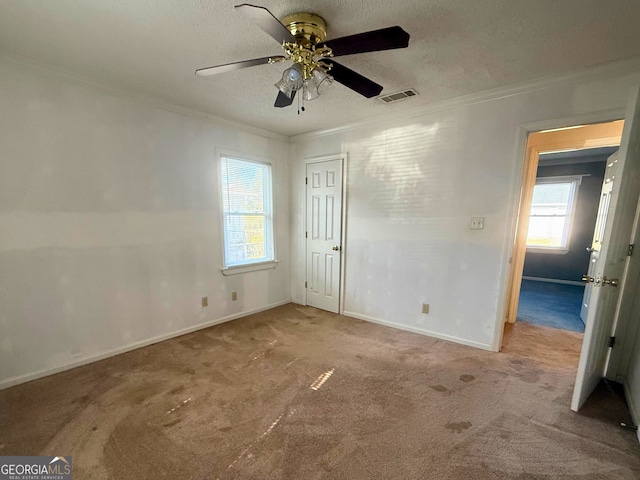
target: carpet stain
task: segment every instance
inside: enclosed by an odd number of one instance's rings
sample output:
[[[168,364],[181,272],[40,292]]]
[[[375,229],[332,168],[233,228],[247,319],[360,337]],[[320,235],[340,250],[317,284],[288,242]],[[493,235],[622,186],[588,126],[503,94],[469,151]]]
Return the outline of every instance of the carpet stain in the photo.
[[[75,399],[70,403],[75,404],[85,404],[89,402],[90,398],[90,396],[89,395],[85,395],[83,396]]]
[[[468,374],[464,374],[459,377],[459,380],[466,383],[471,381],[475,379],[475,376]]]
[[[124,392],[121,399],[131,405],[141,405],[146,401],[150,399],[159,393],[163,390],[161,386],[157,384],[145,384],[138,387],[133,388]]]
[[[432,385],[429,387],[439,392],[446,393],[444,392],[449,392],[449,389],[446,387],[442,385]]]
[[[207,377],[211,382],[226,385],[231,385],[234,383],[229,378],[217,369],[214,370],[207,375]]]
[[[517,377],[524,382],[529,383],[536,383],[540,380],[542,371],[538,370],[530,370],[532,371],[528,371],[521,373],[518,374]]]
[[[445,427],[446,428],[456,433],[461,433],[466,430],[470,428],[472,425],[472,423],[468,421],[463,421],[465,422],[451,422],[446,424]]]
[[[182,392],[185,390],[185,386],[183,384],[172,389],[167,393],[172,394],[177,394]]]
[[[177,418],[167,423],[163,424],[163,426],[168,428],[181,422],[183,420],[179,418]]]

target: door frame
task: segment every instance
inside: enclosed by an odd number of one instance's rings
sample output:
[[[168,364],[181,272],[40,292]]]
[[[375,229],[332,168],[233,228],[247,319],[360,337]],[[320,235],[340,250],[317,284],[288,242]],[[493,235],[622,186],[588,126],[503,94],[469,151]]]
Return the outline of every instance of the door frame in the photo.
[[[578,148],[593,148],[610,145],[601,143],[579,142],[577,131],[585,132],[585,128],[575,129],[566,128],[579,125],[590,126],[624,119],[626,111],[625,107],[586,114],[540,121],[524,124],[519,127],[516,140],[516,153],[521,160],[516,164],[515,178],[520,177],[519,181],[514,182],[511,195],[516,201],[510,208],[511,226],[508,230],[506,241],[509,246],[504,262],[507,267],[508,274],[503,277],[500,296],[503,300],[498,313],[493,346],[495,351],[500,351],[503,342],[504,326],[508,322],[509,314],[515,310],[516,313],[526,251],[526,238],[531,200],[536,177],[539,153],[548,151]],[[558,142],[560,145],[544,141],[530,144],[531,135],[539,132],[552,133],[548,130],[557,130],[557,132],[568,132],[567,138]]]
[[[616,343],[621,342],[619,348],[610,349],[605,376],[609,380],[616,381],[623,384],[627,388],[626,376],[633,346],[633,342],[629,342],[630,337],[628,333],[634,305],[633,293],[637,291],[640,281],[640,260],[632,257],[639,254],[635,251],[625,266],[623,277],[625,279],[622,291],[620,293],[617,306],[616,319],[613,326],[613,334],[616,339]],[[632,228],[634,249],[640,249],[640,196],[637,200],[634,224]],[[640,412],[636,412],[636,419],[640,418]]]
[[[309,157],[304,159],[305,165],[305,170],[304,175],[306,180],[307,165],[315,163],[320,163],[328,161],[341,160],[342,189],[341,192],[341,219],[340,224],[341,232],[340,239],[341,245],[339,287],[339,299],[338,306],[339,314],[343,314],[344,310],[344,290],[345,280],[346,254],[347,250],[346,246],[347,214],[347,168],[348,156],[346,152],[339,153],[314,157]],[[307,220],[307,184],[305,179],[304,186],[304,213],[303,230],[301,234],[304,241],[304,280],[306,283],[308,278],[307,259],[307,239],[304,233],[308,231]],[[304,291],[304,305],[308,305],[307,300],[307,289],[305,286]]]

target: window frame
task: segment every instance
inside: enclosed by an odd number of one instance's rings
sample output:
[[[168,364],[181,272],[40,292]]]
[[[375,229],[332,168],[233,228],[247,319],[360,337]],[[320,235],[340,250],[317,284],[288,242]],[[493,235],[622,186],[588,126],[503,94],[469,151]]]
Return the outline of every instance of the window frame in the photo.
[[[235,151],[217,149],[217,172],[219,180],[219,206],[221,227],[222,275],[231,275],[266,269],[274,268],[278,265],[276,241],[274,185],[274,164],[270,159]],[[266,166],[268,179],[265,186],[264,199],[264,209],[266,213],[258,213],[265,217],[265,234],[268,238],[266,248],[270,250],[270,255],[255,261],[228,264],[228,243],[227,219],[230,212],[225,211],[224,201],[225,189],[223,178],[223,159],[227,159]],[[244,214],[253,213],[251,212],[244,212]]]
[[[562,245],[556,246],[526,245],[526,251],[533,253],[560,254],[567,254],[570,250],[571,238],[573,231],[573,226],[581,182],[584,175],[568,175],[564,176],[559,176],[537,177],[532,194],[532,199],[529,214],[529,225],[531,220],[536,215],[531,215],[531,210],[533,207],[533,193],[535,190],[535,186],[545,184],[571,183],[573,185],[571,195],[567,204],[567,213],[565,216],[565,222],[563,232],[563,240]],[[528,233],[525,241],[528,241]]]

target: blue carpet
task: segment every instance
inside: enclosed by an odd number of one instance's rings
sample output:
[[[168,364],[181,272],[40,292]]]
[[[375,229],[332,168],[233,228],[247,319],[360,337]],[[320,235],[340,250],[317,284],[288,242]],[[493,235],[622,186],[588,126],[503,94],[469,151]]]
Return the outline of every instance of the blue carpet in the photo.
[[[584,333],[584,324],[580,317],[580,312],[584,290],[584,286],[571,285],[527,280],[523,279],[522,283],[517,316],[518,321],[560,329]]]

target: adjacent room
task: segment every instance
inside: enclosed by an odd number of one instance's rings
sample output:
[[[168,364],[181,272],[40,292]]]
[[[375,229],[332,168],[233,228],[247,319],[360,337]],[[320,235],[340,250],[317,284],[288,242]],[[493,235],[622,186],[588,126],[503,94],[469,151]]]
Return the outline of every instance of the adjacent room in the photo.
[[[518,314],[518,320],[540,325],[583,333],[586,320],[585,283],[581,279],[587,273],[592,260],[590,256],[601,191],[607,159],[617,151],[617,147],[602,147],[565,152],[544,154],[540,156],[533,199],[528,236]]]
[[[259,5],[206,1],[6,0],[0,8],[0,478],[17,478],[36,464],[64,479],[384,479],[640,478],[640,283],[640,256],[633,250],[640,240],[640,3],[622,0],[613,6],[596,0],[555,2],[361,2],[268,0]]]

